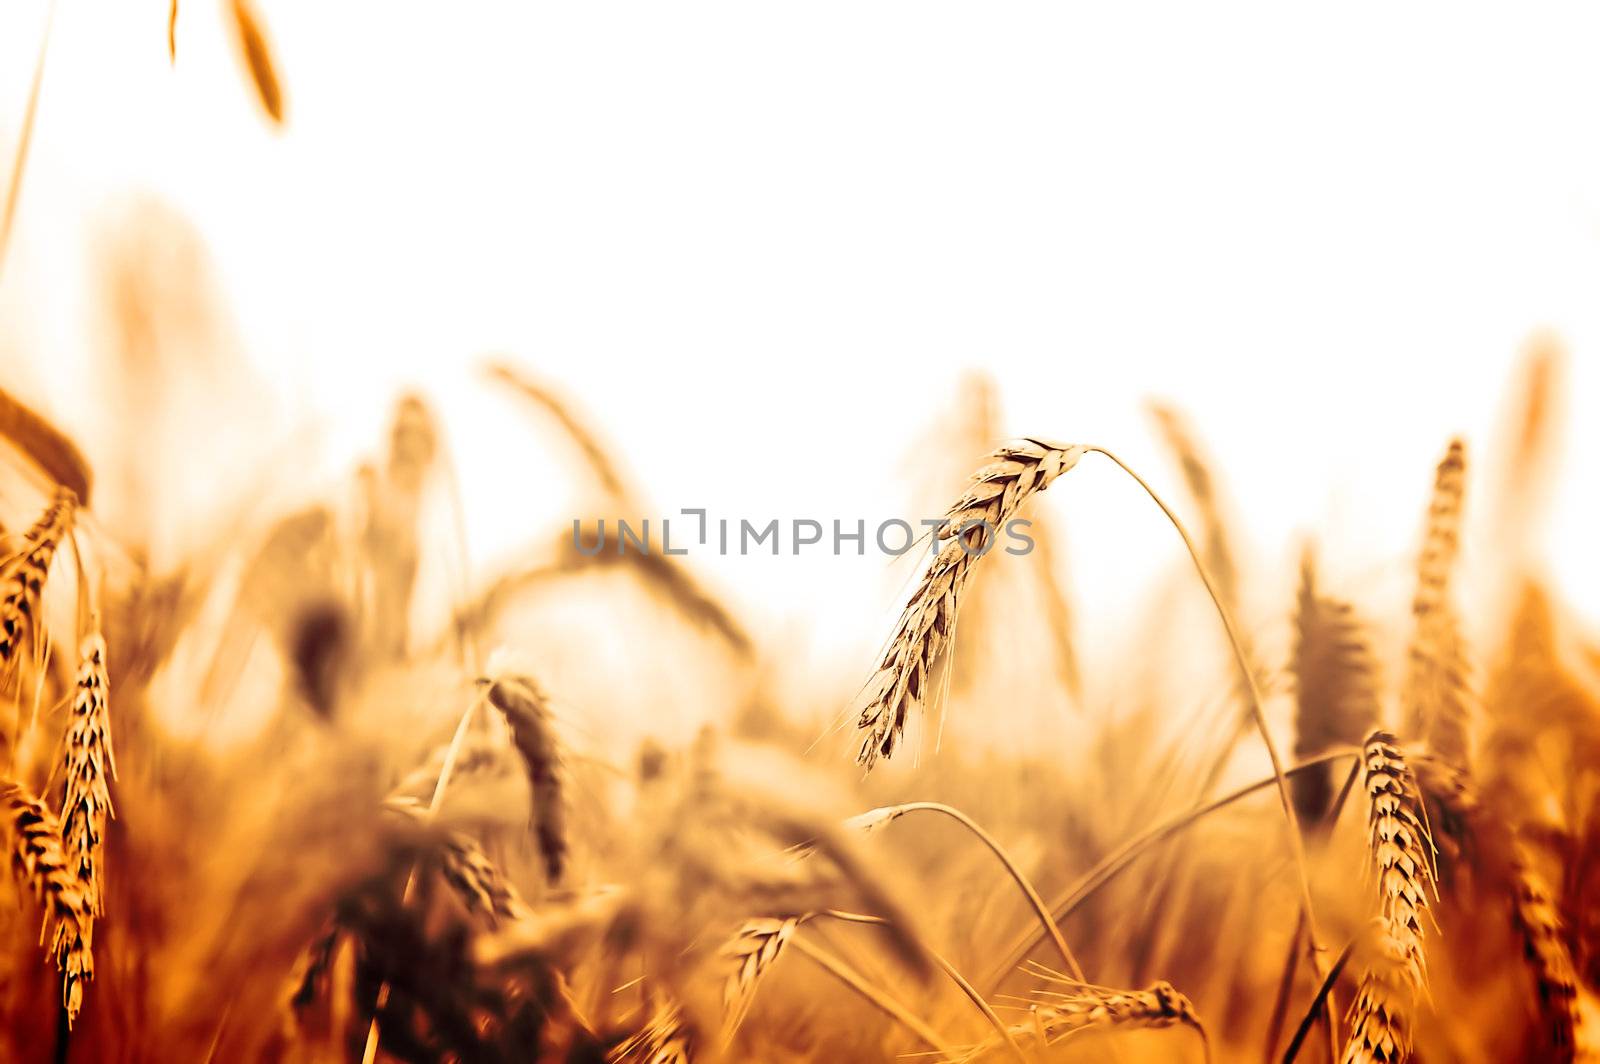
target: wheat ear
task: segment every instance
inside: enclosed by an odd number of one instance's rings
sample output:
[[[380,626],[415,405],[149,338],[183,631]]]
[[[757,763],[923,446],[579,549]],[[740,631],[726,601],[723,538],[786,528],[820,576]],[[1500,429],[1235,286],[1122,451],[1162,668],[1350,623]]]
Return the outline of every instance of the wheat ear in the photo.
[[[62,847],[60,825],[46,805],[14,781],[0,781],[0,800],[5,828],[11,833],[13,868],[46,908],[43,934],[50,937],[50,950],[63,977],[62,996],[69,1023],[73,1022],[81,1009],[84,985],[93,976],[91,904]]]
[[[1020,1043],[1042,1049],[1058,1044],[1069,1037],[1092,1028],[1165,1028],[1177,1025],[1187,1026],[1196,1032],[1203,1045],[1206,1059],[1210,1059],[1209,1037],[1191,1001],[1168,982],[1160,980],[1145,990],[1121,990],[1093,986],[1066,979],[1041,967],[1033,969],[1051,982],[1069,986],[1068,991],[1040,990],[1034,992],[1035,1003],[1030,1006],[1028,1020],[1010,1027],[1011,1035]]]
[[[1415,627],[1410,649],[1404,701],[1408,709],[1408,734],[1424,743],[1443,760],[1464,769],[1469,768],[1469,733],[1468,666],[1460,624],[1451,597],[1451,578],[1458,553],[1466,466],[1464,444],[1456,438],[1438,464],[1417,571],[1417,583],[1413,603]]]
[[[1524,957],[1533,979],[1544,1024],[1542,1033],[1547,1046],[1564,1059],[1570,1059],[1580,1041],[1580,1033],[1584,1025],[1578,998],[1578,973],[1565,936],[1561,912],[1543,878],[1534,868],[1522,843],[1514,843],[1511,864],[1513,926],[1523,945]]]
[[[1364,628],[1349,604],[1320,594],[1317,586],[1314,556],[1308,546],[1302,557],[1300,582],[1295,620],[1296,637],[1292,668],[1296,690],[1295,740],[1294,751],[1297,758],[1311,757],[1331,748],[1358,744],[1378,722],[1379,706],[1376,667]],[[1309,831],[1326,828],[1325,820],[1333,798],[1332,766],[1319,771],[1300,774],[1294,779],[1292,789],[1298,815]]]
[[[946,541],[928,567],[902,613],[868,689],[870,699],[860,712],[858,726],[865,734],[857,758],[868,769],[880,758],[892,755],[910,712],[925,703],[933,688],[935,671],[954,637],[958,612],[974,563],[993,548],[1003,526],[1031,496],[1046,489],[1057,477],[1074,467],[1085,451],[1085,447],[1027,438],[1005,444],[994,453],[990,464],[977,472],[964,495],[948,510],[936,541]]]
[[[114,815],[109,782],[116,774],[109,715],[109,687],[104,639],[96,629],[83,639],[70,721],[65,738],[61,823],[65,853],[96,915],[103,914],[102,850],[108,815]]]
[[[560,749],[552,724],[546,696],[532,678],[520,675],[501,675],[488,681],[488,701],[501,713],[511,729],[513,742],[523,762],[530,786],[532,803],[531,818],[537,846],[543,859],[548,880],[555,883],[563,872],[568,852],[565,825],[565,797]]]
[[[52,502],[27,533],[23,548],[0,563],[0,671],[8,672],[16,667],[21,650],[36,642],[40,623],[39,616],[43,587],[47,579],[51,563],[62,540],[71,530],[76,508],[76,495],[68,488],[59,488]]]
[[[1428,989],[1424,951],[1425,924],[1431,922],[1430,895],[1436,895],[1434,853],[1417,784],[1395,737],[1378,730],[1367,739],[1363,752],[1364,779],[1370,805],[1368,851],[1377,897],[1375,947],[1351,1009],[1351,1031],[1342,1054],[1343,1064],[1397,1064],[1410,1058],[1412,1039],[1412,1015]]]

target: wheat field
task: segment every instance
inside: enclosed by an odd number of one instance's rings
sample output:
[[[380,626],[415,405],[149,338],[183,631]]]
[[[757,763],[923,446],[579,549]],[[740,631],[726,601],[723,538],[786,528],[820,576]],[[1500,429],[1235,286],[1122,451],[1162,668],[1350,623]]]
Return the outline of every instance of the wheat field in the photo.
[[[422,394],[401,395],[372,460],[293,508],[243,504],[167,565],[148,562],[157,513],[142,531],[102,521],[95,500],[125,473],[91,470],[74,434],[7,392],[0,399],[7,472],[0,650],[8,709],[3,796],[6,843],[5,1060],[547,1061],[1052,1060],[1546,1061],[1596,1059],[1600,639],[1574,621],[1528,535],[1543,470],[1557,453],[1562,349],[1542,338],[1516,364],[1506,436],[1479,477],[1466,440],[1442,440],[1437,469],[1419,471],[1409,613],[1372,617],[1323,572],[1314,536],[1272,616],[1249,616],[1239,588],[1251,576],[1196,429],[1173,407],[1151,409],[1185,491],[1169,501],[1101,445],[994,436],[994,385],[974,377],[960,400],[987,412],[947,438],[942,463],[972,470],[908,583],[902,612],[852,695],[777,679],[785,639],[750,627],[685,558],[593,548],[557,529],[529,529],[527,551],[442,611],[417,609],[423,560],[448,549],[449,432]],[[1074,607],[1049,548],[1020,559],[990,548],[1008,518],[1030,513],[1040,544],[1060,543],[1050,502],[1092,461],[1131,477],[1187,562],[1169,581],[1197,596],[1208,634],[1148,619],[1132,662],[1080,658]],[[560,635],[578,604],[615,603],[620,585],[652,604],[646,639],[701,647],[675,665],[705,691],[740,690],[740,709],[685,738],[650,731],[684,696],[664,689],[640,731],[595,693],[615,666]],[[485,386],[546,429],[579,480],[612,505],[637,497],[626,463],[550,383],[502,360],[487,367]],[[1074,757],[939,738],[949,717],[997,730],[1040,726],[1018,708],[1040,683],[1070,706],[1045,726],[1069,736]],[[1186,727],[1152,673],[1179,668],[1213,696],[1205,728]],[[1082,675],[1131,668],[1133,697],[1098,705]],[[550,687],[540,649],[562,647],[561,677],[595,673],[575,694]],[[127,356],[140,342],[137,294],[119,303]],[[137,437],[141,414],[107,410],[107,425]],[[1469,570],[1463,541],[1489,545]]]
[[[516,529],[520,548],[490,568],[469,566],[453,427],[428,393],[392,395],[387,429],[332,480],[297,476],[313,446],[258,438],[236,368],[204,342],[210,278],[180,217],[150,210],[145,233],[104,251],[91,309],[107,327],[76,421],[61,418],[22,381],[0,377],[0,831],[10,858],[0,893],[0,1060],[11,1062],[848,1062],[1117,1061],[1485,1064],[1600,1060],[1600,635],[1571,608],[1538,537],[1563,445],[1565,349],[1542,333],[1508,358],[1504,429],[1491,439],[1440,438],[1434,467],[1415,469],[1415,542],[1406,557],[1366,559],[1405,573],[1404,605],[1326,559],[1339,530],[1305,530],[1288,571],[1248,544],[1197,425],[1176,405],[1152,404],[1147,428],[1171,461],[1158,475],[1117,457],[1128,441],[1075,439],[1072,425],[1005,426],[996,381],[974,373],[913,452],[930,497],[885,504],[944,517],[907,557],[898,613],[843,681],[812,662],[792,625],[751,619],[692,559],[545,526]],[[1092,465],[1129,488],[1172,549],[1150,562],[1159,590],[1115,655],[1084,651],[1088,616],[1073,594],[1061,499]],[[481,402],[516,412],[536,433],[505,448],[543,448],[577,486],[585,516],[650,514],[649,487],[551,372],[497,357],[480,366]],[[225,4],[242,74],[265,123],[284,124],[289,95],[255,3]],[[154,456],[202,446],[247,468],[222,490],[191,489]],[[0,256],[10,237],[39,96],[36,72],[7,189]],[[999,529],[1032,520],[1027,556],[1001,548]],[[184,8],[171,3],[165,40],[176,63]]]

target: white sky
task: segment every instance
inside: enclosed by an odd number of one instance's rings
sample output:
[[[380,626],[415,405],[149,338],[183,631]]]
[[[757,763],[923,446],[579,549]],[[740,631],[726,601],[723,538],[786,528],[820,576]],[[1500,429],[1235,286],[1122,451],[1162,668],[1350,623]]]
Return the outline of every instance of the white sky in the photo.
[[[1572,598],[1600,619],[1600,430],[1584,418],[1600,406],[1600,73],[1592,20],[1543,8],[1488,18],[1452,6],[1344,8],[1336,18],[1263,7],[912,3],[434,4],[262,0],[287,89],[289,126],[274,134],[253,107],[217,3],[183,3],[176,69],[166,61],[166,0],[60,0],[26,196],[0,296],[1,333],[23,340],[31,361],[85,365],[84,258],[98,223],[130,189],[154,189],[195,221],[210,242],[242,336],[288,410],[317,412],[334,463],[375,438],[396,387],[418,381],[438,398],[463,467],[475,556],[519,543],[534,518],[569,519],[565,471],[535,453],[523,418],[471,373],[483,352],[508,352],[560,383],[596,418],[663,511],[700,504],[731,517],[885,518],[904,511],[907,449],[950,399],[963,368],[980,365],[999,378],[1008,430],[1103,442],[1175,489],[1140,408],[1145,396],[1176,400],[1198,424],[1272,574],[1292,555],[1291,536],[1312,527],[1351,559],[1352,591],[1402,572],[1413,548],[1433,464],[1452,431],[1485,446],[1516,351],[1535,328],[1554,328],[1572,351],[1570,452],[1550,544]],[[880,558],[708,562],[751,611],[866,659],[896,598]],[[1140,582],[1172,562],[1173,542],[1145,505],[1106,471],[1085,469],[1048,511],[1069,522],[1085,621],[1115,614]],[[14,0],[0,8],[0,144],[10,156],[46,1]],[[57,409],[74,410],[71,386],[45,372]]]

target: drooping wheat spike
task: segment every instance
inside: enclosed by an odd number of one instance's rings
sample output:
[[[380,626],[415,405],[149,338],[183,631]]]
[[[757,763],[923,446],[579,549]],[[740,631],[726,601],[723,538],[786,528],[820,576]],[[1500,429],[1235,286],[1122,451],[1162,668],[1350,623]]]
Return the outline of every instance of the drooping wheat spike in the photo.
[[[0,388],[0,434],[54,481],[73,492],[81,505],[88,506],[93,479],[90,467],[73,440],[43,416],[4,390]]]
[[[1158,981],[1145,990],[1122,990],[1078,984],[1034,967],[1053,981],[1069,987],[1065,990],[1036,990],[1032,996],[1038,1000],[1028,1008],[1028,1020],[1008,1028],[1013,1039],[1024,1048],[1046,1049],[1077,1033],[1092,1028],[1166,1028],[1181,1024],[1190,1027],[1205,1041],[1205,1029],[1191,1001],[1167,981]],[[992,1039],[980,1047],[973,1057],[985,1055],[998,1047]]]
[[[43,934],[49,937],[49,948],[63,979],[62,998],[70,1024],[81,1008],[85,982],[93,977],[91,905],[62,848],[60,826],[46,805],[16,782],[0,780],[0,801],[5,829],[10,833],[13,866],[20,879],[27,884],[46,909]]]
[[[1295,759],[1304,760],[1340,746],[1357,746],[1377,723],[1379,708],[1376,667],[1364,628],[1350,604],[1318,593],[1314,555],[1308,545],[1303,555],[1295,621],[1296,639],[1292,668],[1296,686]],[[1296,775],[1291,782],[1297,813],[1309,832],[1315,832],[1329,811],[1333,796],[1334,766],[1330,765]]]
[[[723,1038],[725,1042],[732,1039],[748,1013],[761,977],[769,970],[796,929],[808,915],[783,917],[768,917],[748,920],[723,948],[722,955],[736,965],[725,980],[723,997],[724,1013]]]
[[[1459,549],[1465,470],[1464,443],[1455,438],[1438,466],[1417,571],[1417,585],[1413,602],[1415,628],[1410,647],[1404,701],[1408,714],[1407,733],[1450,762],[1468,768],[1470,730],[1467,663],[1460,623],[1451,598],[1451,579]]]
[[[0,562],[0,672],[7,673],[14,669],[23,651],[37,641],[42,590],[58,546],[71,529],[77,501],[71,489],[59,488],[52,502],[28,532],[22,549]]]
[[[96,629],[83,639],[76,687],[65,742],[61,821],[64,850],[95,915],[103,914],[102,848],[108,816],[113,814],[109,783],[116,773],[109,714],[109,687],[104,639]]]
[[[976,473],[966,493],[949,510],[935,540],[944,542],[905,607],[869,687],[868,701],[858,718],[858,728],[866,732],[857,759],[868,769],[880,758],[891,756],[911,711],[927,703],[938,666],[953,640],[962,596],[975,562],[994,547],[1003,528],[1028,498],[1044,490],[1059,476],[1074,467],[1085,450],[1080,446],[1024,438],[1004,445],[993,454],[991,463]]]
[[[1424,949],[1425,924],[1431,921],[1430,896],[1436,893],[1433,843],[1425,824],[1419,791],[1397,740],[1388,732],[1376,731],[1366,741],[1363,752],[1364,780],[1369,800],[1369,855],[1377,896],[1375,947],[1351,1010],[1351,1033],[1342,1053],[1343,1064],[1396,1064],[1410,1058],[1412,1039],[1412,1015],[1426,991],[1427,979]]]
[[[1522,845],[1513,845],[1511,866],[1513,926],[1523,946],[1525,960],[1530,970],[1538,999],[1544,1044],[1559,1059],[1572,1059],[1575,1048],[1582,1042],[1583,1014],[1579,1004],[1579,978],[1567,940],[1561,910]]]
[[[548,879],[552,884],[561,878],[567,856],[565,794],[560,746],[554,731],[545,694],[533,679],[525,675],[501,674],[488,681],[488,699],[504,717],[511,729],[513,743],[521,756],[531,789],[532,809],[532,826]]]

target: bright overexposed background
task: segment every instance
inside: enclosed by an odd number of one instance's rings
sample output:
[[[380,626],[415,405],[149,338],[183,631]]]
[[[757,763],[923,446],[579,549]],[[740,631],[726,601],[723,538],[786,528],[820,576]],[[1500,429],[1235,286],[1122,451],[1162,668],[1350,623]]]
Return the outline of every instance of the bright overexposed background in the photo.
[[[476,368],[485,353],[506,353],[555,382],[596,421],[661,513],[695,505],[732,518],[881,519],[907,513],[915,443],[954,408],[963,369],[984,368],[999,381],[1005,430],[1106,443],[1182,498],[1141,406],[1154,396],[1181,404],[1207,442],[1261,569],[1285,572],[1306,529],[1343,557],[1349,591],[1395,586],[1413,551],[1433,465],[1452,432],[1488,446],[1518,351],[1536,330],[1552,330],[1569,348],[1567,461],[1548,525],[1548,547],[1569,597],[1600,620],[1600,429],[1587,415],[1600,408],[1600,23],[1545,7],[1484,15],[1442,6],[1308,12],[1275,6],[850,3],[613,4],[260,2],[287,89],[287,126],[274,131],[255,107],[219,2],[182,4],[176,65],[166,58],[166,0],[60,0],[15,239],[0,284],[0,353],[6,373],[68,424],[93,415],[83,384],[97,341],[89,309],[97,236],[133,192],[157,195],[196,224],[274,415],[236,432],[313,437],[325,476],[375,447],[397,389],[419,385],[437,401],[462,473],[472,557],[481,566],[572,512],[572,466]],[[907,572],[881,558],[702,558],[706,571],[753,617],[865,665]],[[1088,464],[1046,512],[1068,524],[1080,623],[1090,641],[1175,554],[1170,534],[1126,483]],[[16,0],[0,9],[0,149],[11,158],[48,0]]]

